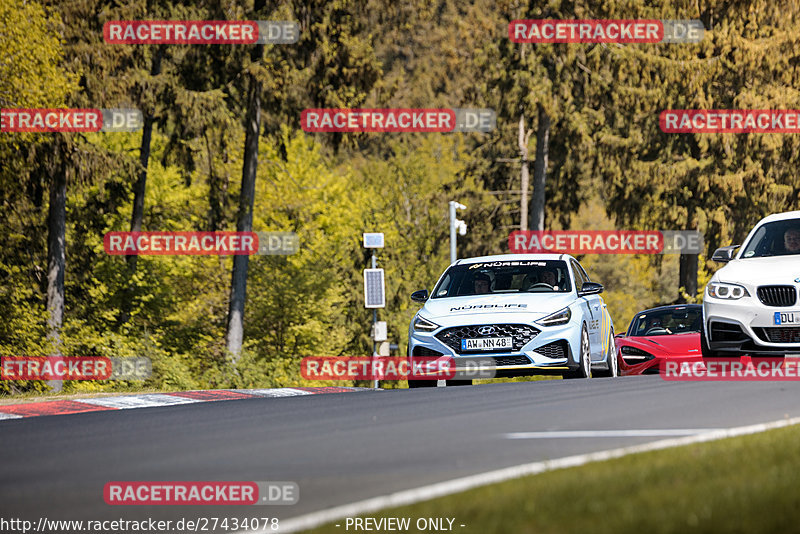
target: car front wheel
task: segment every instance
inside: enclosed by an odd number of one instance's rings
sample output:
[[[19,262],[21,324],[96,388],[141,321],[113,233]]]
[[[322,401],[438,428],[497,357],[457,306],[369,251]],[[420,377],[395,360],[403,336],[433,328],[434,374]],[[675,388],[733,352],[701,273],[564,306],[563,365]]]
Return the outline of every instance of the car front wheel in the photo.
[[[615,341],[613,329],[611,329],[609,335],[608,347],[606,357],[608,365],[608,369],[596,374],[597,376],[606,377],[619,377],[619,364],[617,358]]]
[[[591,367],[591,356],[588,332],[586,326],[584,325],[581,332],[580,353],[579,367],[574,371],[566,372],[563,377],[568,379],[583,378],[591,378],[592,374]]]

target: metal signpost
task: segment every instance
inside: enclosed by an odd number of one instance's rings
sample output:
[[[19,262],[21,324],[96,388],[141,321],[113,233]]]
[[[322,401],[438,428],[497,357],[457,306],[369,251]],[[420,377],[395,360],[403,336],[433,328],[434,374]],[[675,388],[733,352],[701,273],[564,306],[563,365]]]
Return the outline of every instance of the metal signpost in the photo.
[[[454,201],[449,201],[450,223],[450,255],[451,263],[455,262],[457,258],[456,245],[457,241],[456,232],[462,236],[466,234],[467,228],[465,221],[456,218],[456,209],[467,209],[464,205]]]
[[[385,308],[385,290],[384,269],[377,269],[377,261],[375,253],[375,249],[384,247],[384,233],[363,233],[363,247],[369,249],[373,249],[371,261],[371,269],[364,269],[364,282],[365,308],[369,309],[373,309],[373,322],[371,336],[373,339],[373,358],[378,358],[377,345],[378,337],[384,337],[380,341],[386,340],[386,322],[383,323],[383,328],[378,328],[377,313],[377,308]],[[375,389],[379,387],[379,381],[375,379],[374,384]]]

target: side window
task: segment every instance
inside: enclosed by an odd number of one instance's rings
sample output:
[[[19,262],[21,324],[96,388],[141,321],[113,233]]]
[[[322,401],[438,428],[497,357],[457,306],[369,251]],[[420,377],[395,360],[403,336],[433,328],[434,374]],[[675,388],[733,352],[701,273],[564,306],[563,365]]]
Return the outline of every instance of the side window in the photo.
[[[440,284],[437,292],[435,296],[440,297],[447,296],[451,282],[451,276],[448,272],[445,276]]]
[[[586,280],[583,277],[582,270],[578,264],[573,260],[570,264],[573,274],[575,280],[576,290],[580,291],[583,285]]]
[[[638,336],[644,335],[645,330],[646,331],[647,327],[647,323],[644,316],[642,316],[637,323],[637,328],[633,335]]]

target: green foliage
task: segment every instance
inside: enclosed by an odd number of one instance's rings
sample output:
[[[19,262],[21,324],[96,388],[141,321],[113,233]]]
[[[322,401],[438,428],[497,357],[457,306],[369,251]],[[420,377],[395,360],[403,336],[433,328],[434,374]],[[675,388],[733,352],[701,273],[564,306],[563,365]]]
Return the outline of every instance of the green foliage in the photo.
[[[704,232],[708,249],[740,240],[759,216],[796,207],[800,197],[798,137],[784,134],[664,134],[658,127],[658,112],[670,108],[800,108],[796,36],[800,27],[799,7],[758,0],[750,3],[582,2],[454,1],[279,1],[255,12],[253,3],[112,2],[97,0],[25,2],[12,0],[0,4],[0,103],[3,107],[136,106],[155,120],[147,181],[143,230],[234,230],[242,170],[247,78],[261,82],[262,121],[253,226],[255,231],[292,231],[300,237],[300,252],[291,256],[254,256],[249,259],[244,350],[234,369],[224,343],[231,284],[231,257],[140,256],[134,272],[124,257],[106,255],[102,242],[105,232],[129,229],[141,138],[137,133],[70,135],[3,134],[0,143],[0,355],[43,355],[52,352],[45,329],[48,187],[56,172],[67,176],[66,305],[63,338],[65,355],[149,356],[154,376],[143,384],[67,384],[67,392],[126,388],[273,387],[307,384],[298,373],[302,356],[370,355],[372,312],[363,308],[362,270],[370,265],[370,253],[361,247],[361,232],[384,232],[387,247],[377,251],[378,265],[386,270],[387,307],[377,312],[404,355],[408,324],[417,308],[407,295],[432,285],[449,262],[448,200],[463,202],[469,232],[458,240],[460,257],[507,252],[507,234],[519,226],[519,116],[533,132],[539,108],[551,117],[546,220],[551,229],[697,229]],[[497,131],[485,134],[304,134],[298,128],[300,111],[310,107],[491,107],[497,111]],[[702,43],[681,45],[518,45],[507,39],[507,21],[517,18],[636,18],[701,19],[708,30]],[[257,47],[105,45],[101,28],[108,19],[298,20],[302,31],[298,44]],[[678,257],[619,256],[581,257],[591,276],[607,286],[604,295],[619,332],[638,310],[677,298]],[[2,393],[44,390],[43,383],[0,383]],[[700,289],[712,271],[706,255],[700,257]]]
[[[0,61],[0,104],[4,108],[21,108],[58,107],[64,104],[66,97],[76,89],[77,76],[65,72],[60,65],[63,55],[59,33],[61,21],[58,15],[46,12],[37,2],[18,0],[6,0],[0,4],[0,50],[3,50],[4,61]]]

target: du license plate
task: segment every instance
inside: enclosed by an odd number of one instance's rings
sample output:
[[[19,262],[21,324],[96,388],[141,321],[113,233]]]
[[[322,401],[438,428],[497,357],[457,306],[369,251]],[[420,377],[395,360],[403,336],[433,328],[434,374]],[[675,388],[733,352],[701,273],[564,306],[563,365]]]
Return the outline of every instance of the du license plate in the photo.
[[[513,345],[512,337],[498,337],[496,338],[488,338],[466,339],[461,339],[461,350],[486,350],[507,349],[511,349]]]
[[[774,325],[795,324],[800,324],[800,311],[795,311],[791,312],[774,312]]]

